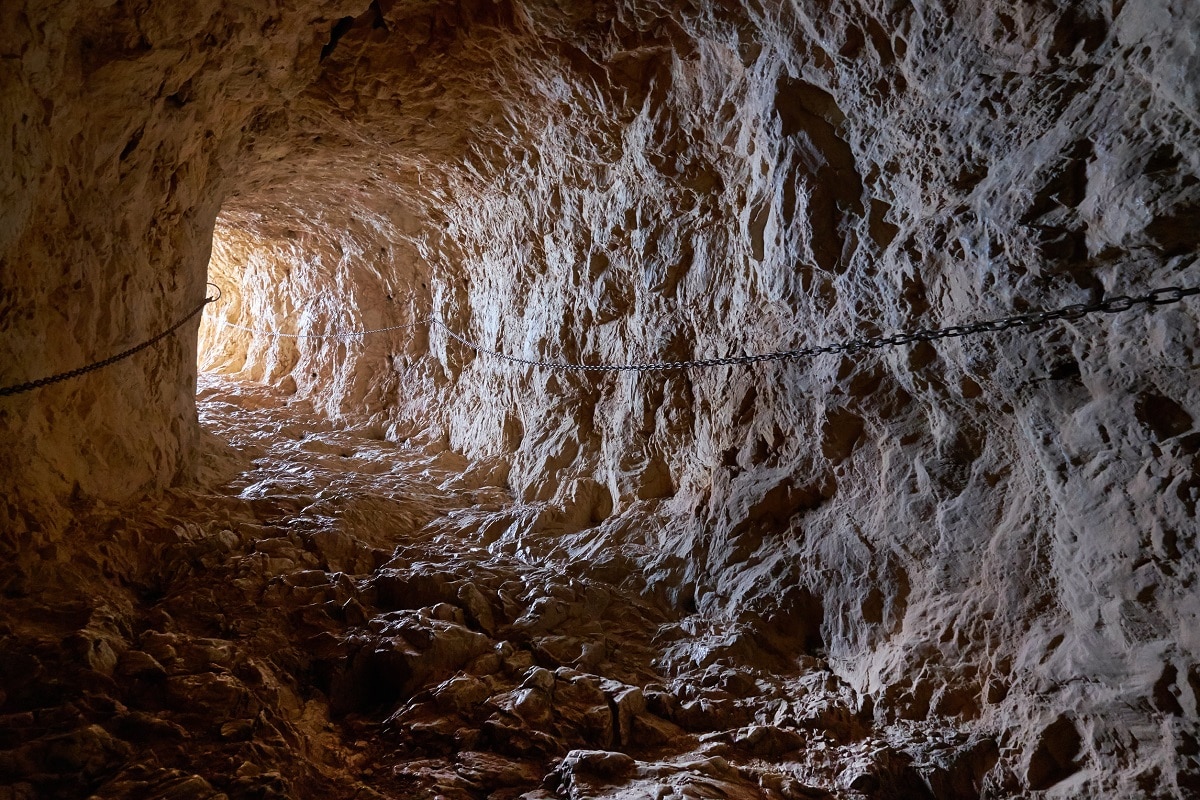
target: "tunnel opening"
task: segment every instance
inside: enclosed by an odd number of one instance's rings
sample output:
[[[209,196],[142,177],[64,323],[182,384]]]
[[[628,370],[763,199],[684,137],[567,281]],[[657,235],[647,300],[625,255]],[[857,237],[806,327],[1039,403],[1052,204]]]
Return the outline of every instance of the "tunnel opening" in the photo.
[[[289,191],[296,208],[282,210],[277,203],[264,212],[252,199],[238,198],[228,203],[216,220],[207,277],[225,293],[206,313],[198,335],[197,367],[200,372],[271,385],[288,395],[311,399],[335,419],[347,413],[380,414],[388,404],[387,393],[396,390],[396,381],[387,377],[412,359],[423,338],[416,322],[428,314],[428,278],[412,241],[413,218],[390,196],[384,213],[328,207],[328,197],[307,195],[303,186]]]

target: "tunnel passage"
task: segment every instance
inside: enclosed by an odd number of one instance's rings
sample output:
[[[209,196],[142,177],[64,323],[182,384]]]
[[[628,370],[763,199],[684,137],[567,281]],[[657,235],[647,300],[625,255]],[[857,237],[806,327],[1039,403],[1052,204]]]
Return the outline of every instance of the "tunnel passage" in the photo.
[[[5,781],[70,796],[346,794],[567,797],[660,791],[753,796],[1155,796],[1196,790],[1195,506],[1195,305],[1182,302],[1153,312],[1070,320],[1041,329],[743,369],[601,376],[511,369],[418,329],[356,341],[284,340],[208,322],[109,368],[1,404]],[[408,324],[430,309],[482,346],[544,360],[624,362],[761,352],[1196,284],[1195,9],[1147,0],[1053,6],[839,3],[783,9],[734,4],[379,3],[253,8],[5,7],[3,72],[0,267],[5,381],[70,369],[163,328],[219,280],[226,323],[296,333]]]

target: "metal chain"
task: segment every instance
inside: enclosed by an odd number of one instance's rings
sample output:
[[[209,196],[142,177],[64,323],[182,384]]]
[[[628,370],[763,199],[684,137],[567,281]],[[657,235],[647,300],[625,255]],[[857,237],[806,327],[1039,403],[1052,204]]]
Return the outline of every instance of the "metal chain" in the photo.
[[[208,283],[217,289],[217,296],[207,297],[191,311],[168,328],[151,338],[108,358],[72,370],[20,384],[0,388],[0,397],[10,396],[27,392],[49,385],[74,378],[103,368],[118,362],[152,346],[177,330],[201,312],[209,303],[213,303],[220,299],[222,290],[214,284]]]
[[[352,332],[325,334],[290,334],[250,328],[219,320],[224,326],[255,333],[279,337],[323,339],[328,338],[353,338],[375,333],[412,328],[424,324],[440,327],[452,338],[479,353],[517,364],[561,371],[630,372],[669,371],[791,360],[825,354],[856,354],[863,351],[1020,328],[1032,328],[1056,320],[1076,320],[1093,313],[1121,313],[1140,305],[1153,306],[1172,304],[1200,293],[1200,287],[1163,287],[1138,296],[1117,295],[1089,304],[1077,303],[1050,310],[1036,311],[967,324],[935,328],[920,328],[884,336],[851,339],[843,342],[761,354],[719,358],[640,363],[602,364],[569,363],[520,358],[487,348],[460,335],[439,318],[431,316],[413,323]],[[121,361],[157,343],[177,330],[208,306],[221,298],[221,288],[210,283],[217,291],[216,297],[207,297],[187,314],[162,332],[111,357],[72,370],[20,384],[0,388],[0,397],[11,396],[77,377]]]
[[[1200,294],[1200,287],[1165,287],[1137,296],[1116,295],[1090,304],[1072,304],[1056,309],[1030,312],[963,325],[956,325],[939,328],[920,328],[891,335],[852,339],[843,342],[761,354],[720,358],[644,363],[606,364],[568,363],[526,359],[511,356],[486,348],[463,337],[451,329],[440,319],[431,316],[428,321],[442,328],[449,336],[480,353],[514,363],[562,371],[634,372],[683,370],[724,366],[746,365],[761,362],[792,360],[824,354],[856,354],[863,351],[1006,330],[1017,328],[1031,328],[1056,320],[1076,320],[1093,313],[1121,313],[1139,305],[1156,306],[1179,302],[1186,297]]]
[[[851,339],[843,342],[761,354],[719,358],[639,363],[601,364],[573,363],[521,358],[490,349],[459,334],[439,318],[432,316],[408,324],[351,332],[323,334],[291,334],[247,327],[219,320],[225,326],[257,334],[277,337],[322,339],[359,337],[374,333],[411,328],[424,324],[439,327],[451,338],[481,354],[516,364],[560,371],[625,372],[671,371],[791,360],[825,354],[856,354],[863,351],[1020,328],[1032,328],[1056,320],[1075,320],[1093,313],[1121,313],[1139,305],[1156,306],[1170,304],[1200,293],[1200,287],[1165,287],[1137,296],[1116,295],[1090,304],[1072,304],[1056,309],[1030,312],[963,325],[956,325],[939,328],[920,328],[884,336]]]
[[[379,328],[347,332],[323,334],[301,334],[287,333],[264,329],[259,329],[235,324],[223,319],[216,319],[219,325],[256,334],[280,338],[307,339],[336,339],[355,338],[377,333],[410,328],[426,324],[429,320],[424,318],[413,323]]]

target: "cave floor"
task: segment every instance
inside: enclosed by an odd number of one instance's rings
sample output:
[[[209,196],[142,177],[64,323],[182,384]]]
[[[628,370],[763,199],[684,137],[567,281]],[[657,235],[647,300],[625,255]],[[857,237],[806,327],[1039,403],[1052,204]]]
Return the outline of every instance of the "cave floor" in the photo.
[[[439,446],[390,442],[378,431],[337,428],[310,408],[263,387],[201,375],[198,402],[206,444],[195,481],[123,508],[80,508],[72,528],[26,583],[11,590],[0,615],[3,640],[0,781],[15,786],[6,797],[115,797],[778,798],[977,795],[979,776],[995,762],[995,744],[942,724],[874,726],[870,708],[815,655],[782,652],[744,623],[703,618],[655,601],[634,558],[565,558],[538,526],[542,507],[517,502],[461,457]]]

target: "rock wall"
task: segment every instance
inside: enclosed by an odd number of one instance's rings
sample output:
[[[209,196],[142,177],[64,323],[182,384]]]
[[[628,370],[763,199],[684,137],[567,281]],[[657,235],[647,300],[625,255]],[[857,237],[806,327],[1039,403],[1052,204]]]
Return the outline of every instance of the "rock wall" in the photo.
[[[417,158],[439,164],[436,175],[395,183],[402,202],[425,223],[413,237],[416,259],[341,235],[325,273],[353,295],[296,304],[316,314],[313,331],[414,321],[430,311],[486,347],[527,358],[601,362],[671,360],[769,351],[916,325],[956,323],[1196,280],[1195,11],[1171,5],[857,7],[776,12],[642,7],[564,21],[549,10],[529,10],[479,27],[456,21],[445,56],[403,62],[404,81],[382,60],[395,57],[389,24],[353,26],[331,56],[326,80],[341,84],[363,76],[368,60],[388,88],[345,112],[358,134],[381,128],[380,103],[409,108],[413,148],[389,152],[377,138],[376,160]],[[368,405],[396,438],[423,433],[479,459],[502,454],[514,494],[553,509],[530,529],[560,534],[556,551],[566,557],[643,546],[639,561],[673,602],[752,623],[783,647],[827,653],[884,720],[922,719],[931,714],[1009,728],[1033,786],[1072,774],[1078,785],[1128,791],[1133,781],[1172,783],[1195,732],[1195,644],[1184,633],[1200,610],[1189,590],[1197,487],[1193,422],[1195,309],[1189,305],[866,355],[684,373],[593,375],[518,368],[477,355],[436,330],[395,333],[388,346],[301,343],[299,358],[334,365],[341,377],[331,392],[307,383],[305,366],[296,384],[331,407],[354,408],[378,386],[391,403]],[[1082,743],[1047,779],[1039,766],[1053,747],[1038,732],[1077,731]],[[262,265],[247,274],[273,276],[295,261],[288,246],[259,249]],[[1141,764],[1119,779],[1105,765],[1106,753],[1138,751]],[[1145,752],[1128,741],[1130,726],[1157,729]],[[465,146],[444,135],[470,131]]]
[[[254,151],[254,121],[295,94],[316,77],[320,46],[340,8],[284,9],[200,5],[190,9],[82,2],[53,5],[10,3],[0,12],[3,140],[0,152],[0,278],[4,291],[1,349],[4,385],[22,383],[102,360],[167,328],[202,299],[214,221],[226,195],[236,187],[241,153]],[[5,400],[0,412],[3,518],[11,529],[53,529],[54,497],[117,498],[170,483],[187,462],[196,441],[194,323],[154,349],[102,371]]]
[[[1198,10],[1182,1],[1066,4],[836,3],[764,8],[754,4],[361,3],[321,14],[226,12],[166,26],[187,58],[120,16],[82,16],[55,41],[26,10],[14,52],[25,53],[5,115],[49,121],[14,123],[28,150],[14,161],[15,223],[5,226],[3,277],[19,308],[80,308],[65,327],[40,312],[6,322],[7,364],[75,365],[82,343],[165,320],[200,289],[209,228],[220,205],[210,271],[229,293],[215,314],[234,325],[308,335],[419,323],[429,313],[483,346],[526,358],[615,362],[739,355],[931,324],[950,324],[1196,281]],[[931,717],[994,733],[1008,773],[992,777],[994,797],[1029,789],[1098,796],[1195,790],[1200,682],[1196,629],[1197,311],[1196,302],[870,354],[679,373],[600,375],[517,368],[477,354],[423,324],[359,339],[272,338],[209,321],[200,333],[201,366],[283,387],[335,416],[361,420],[392,439],[463,452],[533,509],[507,539],[514,555],[580,561],[615,552],[648,578],[647,595],[678,608],[744,625],[763,648],[821,658],[855,691],[863,717],[895,727]],[[111,497],[171,477],[194,434],[187,338],[154,356],[2,408],[4,431],[17,431],[3,472],[37,488]],[[80,90],[72,57],[42,67],[46,54],[83,52],[84,22],[135,49],[93,80],[114,96]],[[82,259],[96,270],[78,288],[54,271]],[[662,668],[682,672],[704,656],[675,647]],[[156,238],[148,226],[164,224],[177,194],[181,216]],[[111,125],[81,112],[112,106]],[[123,465],[108,485],[104,464]]]

